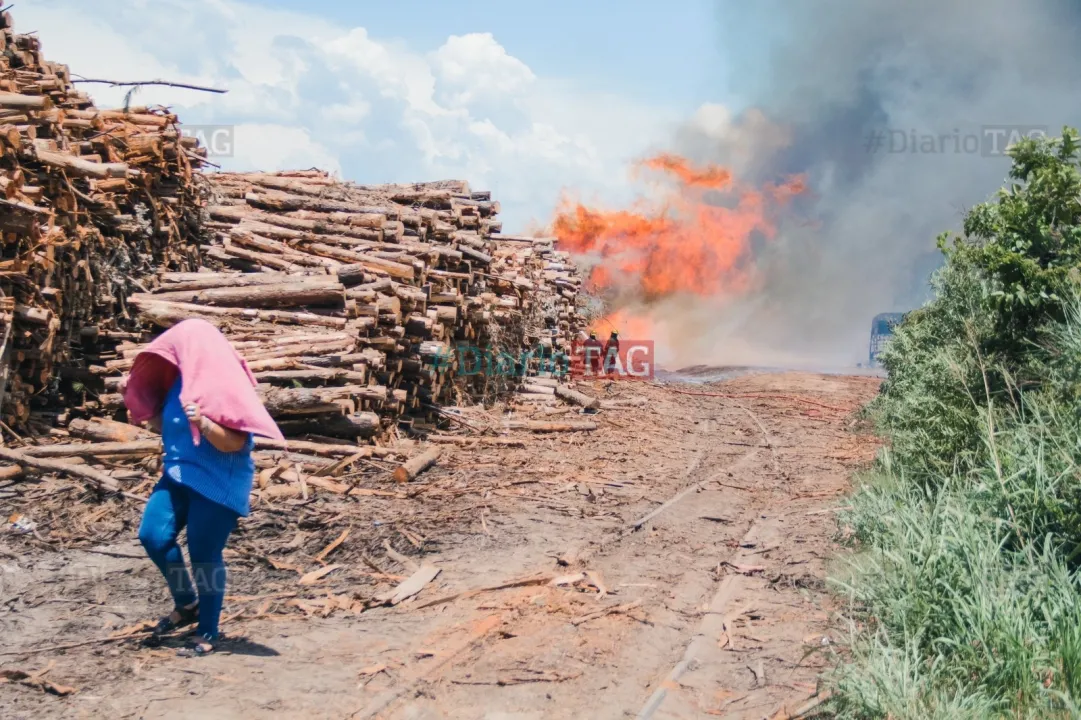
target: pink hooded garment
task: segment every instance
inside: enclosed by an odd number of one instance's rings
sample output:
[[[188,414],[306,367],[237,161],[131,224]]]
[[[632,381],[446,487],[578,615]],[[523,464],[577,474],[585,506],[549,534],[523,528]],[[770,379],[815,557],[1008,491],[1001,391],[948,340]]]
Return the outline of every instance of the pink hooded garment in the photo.
[[[224,427],[277,440],[284,440],[283,435],[263,405],[255,390],[256,382],[246,363],[218,329],[204,320],[190,319],[181,322],[166,331],[136,356],[124,393],[124,400],[133,424],[149,420],[161,411],[167,394],[179,375],[183,379],[180,400],[183,405],[197,404],[203,416]],[[201,437],[197,426],[192,423],[193,440],[197,445]]]

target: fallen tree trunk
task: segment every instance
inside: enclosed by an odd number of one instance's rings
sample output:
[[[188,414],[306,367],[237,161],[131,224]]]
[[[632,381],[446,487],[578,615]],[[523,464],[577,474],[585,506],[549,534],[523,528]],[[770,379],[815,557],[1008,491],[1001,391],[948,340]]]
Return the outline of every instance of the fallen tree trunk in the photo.
[[[565,386],[556,385],[555,388],[555,395],[562,399],[587,409],[594,410],[599,408],[601,404],[600,400],[577,391]]]
[[[404,483],[412,481],[418,476],[426,470],[435,465],[442,453],[442,449],[438,447],[433,447],[421,454],[407,461],[394,470],[393,476],[394,480],[399,483]]]

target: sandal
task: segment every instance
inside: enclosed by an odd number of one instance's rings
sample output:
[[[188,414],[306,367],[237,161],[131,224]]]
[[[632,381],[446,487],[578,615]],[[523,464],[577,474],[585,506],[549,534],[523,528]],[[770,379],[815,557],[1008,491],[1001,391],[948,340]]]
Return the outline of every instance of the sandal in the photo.
[[[176,654],[180,657],[204,657],[211,654],[215,651],[218,638],[212,638],[206,634],[198,635],[188,641],[185,647],[178,650]]]
[[[193,605],[188,607],[178,607],[170,614],[161,618],[156,625],[151,631],[153,637],[159,637],[180,628],[194,624],[198,619],[198,602]],[[175,622],[172,618],[175,613],[178,617]]]

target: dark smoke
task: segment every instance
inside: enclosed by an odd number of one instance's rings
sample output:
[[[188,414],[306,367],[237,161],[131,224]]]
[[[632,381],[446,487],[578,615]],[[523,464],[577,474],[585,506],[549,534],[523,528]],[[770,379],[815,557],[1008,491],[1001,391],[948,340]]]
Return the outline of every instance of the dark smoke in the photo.
[[[718,0],[721,41],[731,65],[726,91],[742,99],[743,105],[726,123],[723,108],[705,108],[680,134],[676,148],[693,159],[731,164],[748,181],[766,182],[790,173],[806,173],[810,190],[774,241],[756,243],[757,263],[766,280],[762,293],[730,314],[743,319],[716,332],[714,347],[723,349],[727,343],[758,347],[764,355],[799,356],[809,362],[855,362],[864,356],[872,317],[879,312],[911,310],[929,298],[928,275],[941,261],[933,240],[941,231],[958,230],[965,209],[992,196],[1005,180],[1009,159],[955,151],[948,137],[944,153],[887,152],[892,129],[895,149],[900,149],[899,134],[982,136],[982,126],[1047,126],[1050,135],[1080,123],[1081,2],[1074,0],[755,0]],[[887,132],[886,145],[876,153],[866,150],[869,135]]]

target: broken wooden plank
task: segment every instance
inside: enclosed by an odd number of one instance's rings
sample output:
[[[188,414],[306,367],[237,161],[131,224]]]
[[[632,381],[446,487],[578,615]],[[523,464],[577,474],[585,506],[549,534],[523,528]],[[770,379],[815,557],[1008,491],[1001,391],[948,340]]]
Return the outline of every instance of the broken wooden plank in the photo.
[[[395,588],[391,590],[376,596],[376,600],[382,604],[394,606],[417,594],[441,573],[441,569],[430,563],[424,563],[407,579]]]

